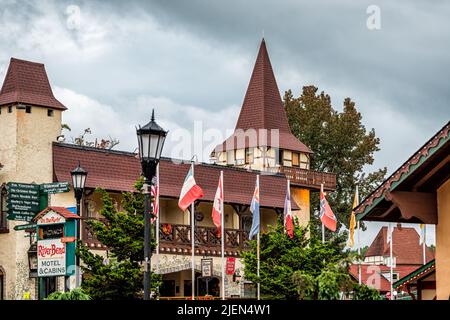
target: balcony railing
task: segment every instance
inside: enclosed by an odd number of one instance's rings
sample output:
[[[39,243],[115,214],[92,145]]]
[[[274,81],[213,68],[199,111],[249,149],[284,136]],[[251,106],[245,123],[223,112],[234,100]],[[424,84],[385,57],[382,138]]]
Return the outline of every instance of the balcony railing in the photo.
[[[191,254],[191,226],[189,225],[171,224],[165,223],[160,225],[160,253],[166,253]],[[211,227],[195,226],[195,246],[196,254],[207,255],[221,255],[221,238],[215,227]],[[225,245],[225,255],[230,256],[237,256],[240,252],[248,247],[248,234],[246,231],[237,229],[224,229]]]
[[[191,225],[186,225],[163,223],[159,227],[160,237],[160,253],[185,254],[191,254]],[[211,227],[195,226],[195,254],[200,255],[208,255],[217,256],[221,255],[221,237],[218,235],[215,227]],[[237,229],[224,229],[225,241],[225,256],[238,256],[240,252],[248,247],[248,232]],[[82,228],[83,232],[82,237],[83,242],[90,248],[101,249],[107,248],[102,244],[98,240],[85,222],[84,218]]]
[[[304,169],[293,167],[280,166],[280,167],[265,168],[268,171],[274,173],[280,173],[285,175],[287,179],[289,179],[292,184],[311,188],[320,189],[321,184],[323,184],[325,190],[332,191],[336,190],[336,174],[332,173],[320,172]]]

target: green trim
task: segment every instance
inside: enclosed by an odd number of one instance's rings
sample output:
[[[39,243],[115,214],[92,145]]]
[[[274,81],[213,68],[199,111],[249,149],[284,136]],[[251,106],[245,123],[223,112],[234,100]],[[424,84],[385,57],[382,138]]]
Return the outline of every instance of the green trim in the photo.
[[[413,278],[419,274],[425,271],[435,265],[435,259],[433,259],[426,264],[422,266],[416,270],[409,274],[404,277],[393,284],[393,287],[396,288]]]
[[[429,148],[427,156],[421,156],[419,161],[415,164],[410,166],[408,172],[404,173],[400,176],[399,180],[392,182],[391,187],[390,185],[389,191],[393,191],[408,177],[416,170],[427,160],[444,145],[446,144],[450,136],[450,130],[446,137],[440,139],[439,143],[435,147]],[[385,194],[373,201],[373,203],[365,209],[363,213],[357,215],[356,220],[362,220],[365,216],[369,214],[372,209],[378,205],[381,201],[385,199]],[[392,178],[396,173],[401,167],[393,173]],[[386,180],[387,181],[390,179]]]

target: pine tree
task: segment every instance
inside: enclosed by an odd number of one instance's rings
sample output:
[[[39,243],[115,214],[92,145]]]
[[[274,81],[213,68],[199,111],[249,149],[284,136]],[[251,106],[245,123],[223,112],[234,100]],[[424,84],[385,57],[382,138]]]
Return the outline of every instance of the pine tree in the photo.
[[[143,273],[142,262],[144,258],[144,198],[141,192],[143,184],[142,178],[135,185],[136,193],[127,192],[122,194],[121,211],[117,210],[113,203],[111,196],[104,190],[98,188],[95,192],[100,192],[102,196],[103,206],[100,212],[104,219],[100,220],[88,220],[87,224],[100,242],[108,248],[108,259],[91,251],[81,243],[77,249],[77,254],[81,257],[83,274],[82,289],[93,299],[134,299],[141,298],[143,293]],[[152,290],[156,290],[161,283],[161,276],[152,273]],[[156,244],[153,236],[152,249]]]

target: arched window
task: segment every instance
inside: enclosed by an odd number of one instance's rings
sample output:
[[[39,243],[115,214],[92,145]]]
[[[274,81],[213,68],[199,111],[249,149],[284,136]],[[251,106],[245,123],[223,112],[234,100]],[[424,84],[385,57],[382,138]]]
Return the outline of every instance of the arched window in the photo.
[[[8,226],[7,213],[7,192],[6,185],[4,184],[0,186],[0,233],[4,233],[9,232]]]

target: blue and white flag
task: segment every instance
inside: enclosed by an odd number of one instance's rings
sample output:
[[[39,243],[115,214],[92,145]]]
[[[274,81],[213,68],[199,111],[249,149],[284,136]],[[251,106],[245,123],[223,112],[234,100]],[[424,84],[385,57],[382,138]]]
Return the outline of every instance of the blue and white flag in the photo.
[[[251,229],[249,235],[249,239],[252,239],[254,235],[255,235],[259,234],[260,230],[260,213],[259,206],[260,208],[259,191],[259,177],[258,175],[256,182],[256,184],[251,204],[250,209],[251,212],[253,217]]]

